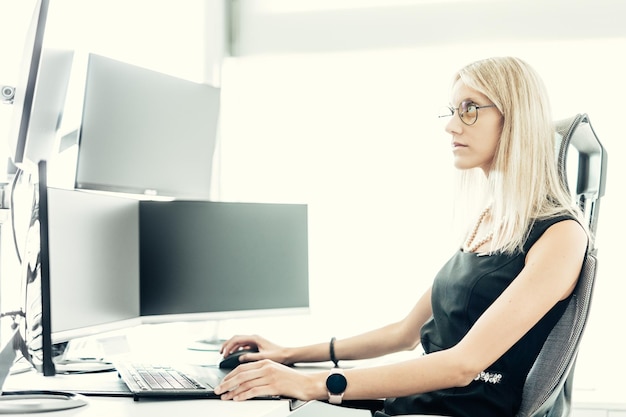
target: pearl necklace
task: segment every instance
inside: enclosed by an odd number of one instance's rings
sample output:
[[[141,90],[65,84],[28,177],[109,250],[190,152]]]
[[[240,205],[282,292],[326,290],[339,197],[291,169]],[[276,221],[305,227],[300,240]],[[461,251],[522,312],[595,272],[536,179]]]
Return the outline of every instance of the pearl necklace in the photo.
[[[484,244],[490,241],[493,237],[494,233],[493,229],[486,235],[481,239],[475,242],[474,241],[479,230],[480,226],[487,215],[490,211],[490,206],[486,207],[480,215],[474,228],[472,232],[468,237],[465,243],[465,252],[474,252],[480,247]]]

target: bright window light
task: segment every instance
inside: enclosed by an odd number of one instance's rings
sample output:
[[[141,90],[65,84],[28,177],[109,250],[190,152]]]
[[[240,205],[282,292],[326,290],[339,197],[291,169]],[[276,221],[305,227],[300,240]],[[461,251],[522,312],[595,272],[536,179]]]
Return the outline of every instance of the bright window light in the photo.
[[[313,0],[309,1],[305,0],[267,0],[256,4],[255,7],[260,10],[264,10],[271,13],[296,13],[322,11],[359,9],[389,7],[419,5],[435,3],[441,4],[443,0]],[[447,0],[446,3],[454,3],[474,1],[476,0]]]

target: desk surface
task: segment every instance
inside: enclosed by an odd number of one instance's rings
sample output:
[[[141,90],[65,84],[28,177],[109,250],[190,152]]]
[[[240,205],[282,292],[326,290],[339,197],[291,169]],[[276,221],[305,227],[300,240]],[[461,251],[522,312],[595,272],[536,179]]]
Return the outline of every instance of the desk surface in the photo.
[[[86,394],[88,404],[74,409],[41,413],[35,413],[40,416],[63,417],[70,416],[83,417],[112,415],[117,417],[130,416],[170,417],[181,415],[189,416],[278,417],[290,415],[292,403],[290,400],[255,400],[242,402],[224,401],[216,399],[195,399],[169,400],[143,399],[136,402],[115,371],[78,374],[58,374],[53,377],[45,377],[31,369],[27,372],[17,373],[9,376],[2,387],[4,391],[42,390],[76,392]],[[121,331],[128,342],[130,350],[121,355],[130,354],[131,358],[138,354],[144,362],[182,364],[193,366],[215,366],[221,357],[220,352],[198,352],[187,349],[188,342],[187,329],[182,324],[168,324],[163,326],[142,326]],[[113,335],[95,335],[94,340],[100,345],[118,337],[114,331]],[[92,346],[89,342],[84,344],[87,354]],[[163,360],[171,357],[174,361]]]
[[[131,398],[93,397],[87,397],[87,405],[72,409],[47,413],[35,413],[39,416],[90,417],[114,416],[119,417],[170,417],[178,415],[193,416],[272,417],[286,416],[290,413],[288,401],[252,401],[238,402],[214,400],[178,400],[174,401],[150,400],[135,401]],[[24,416],[24,414],[9,414],[9,416]]]
[[[88,417],[109,415],[119,417],[128,416],[139,417],[143,416],[158,417],[169,417],[179,415],[191,416],[198,415],[245,417],[276,417],[285,416],[290,413],[290,400],[257,400],[242,402],[223,401],[214,399],[199,399],[165,400],[143,399],[135,401],[119,379],[116,372],[109,372],[86,374],[60,374],[53,377],[46,377],[33,371],[12,375],[6,380],[4,391],[37,390],[68,391],[72,392],[109,391],[109,395],[86,395],[87,405],[73,409],[48,413],[36,413],[39,415]]]

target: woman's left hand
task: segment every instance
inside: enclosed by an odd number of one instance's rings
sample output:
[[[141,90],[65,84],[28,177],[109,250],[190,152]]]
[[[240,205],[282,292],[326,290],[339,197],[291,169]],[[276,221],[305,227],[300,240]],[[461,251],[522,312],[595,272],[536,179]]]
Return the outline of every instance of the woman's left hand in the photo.
[[[221,399],[240,401],[257,397],[277,395],[303,400],[310,400],[318,398],[324,398],[325,389],[324,384],[325,379],[315,374],[305,374],[270,360],[263,359],[258,361],[241,364],[227,375],[215,389],[216,394],[221,395]]]

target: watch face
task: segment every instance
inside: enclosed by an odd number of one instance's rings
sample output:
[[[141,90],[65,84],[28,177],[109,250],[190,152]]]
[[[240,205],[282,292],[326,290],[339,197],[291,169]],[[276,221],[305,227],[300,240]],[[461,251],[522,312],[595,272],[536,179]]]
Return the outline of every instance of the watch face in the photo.
[[[330,374],[326,381],[326,385],[329,392],[333,394],[340,394],[344,392],[347,386],[347,381],[344,375],[340,374]]]

